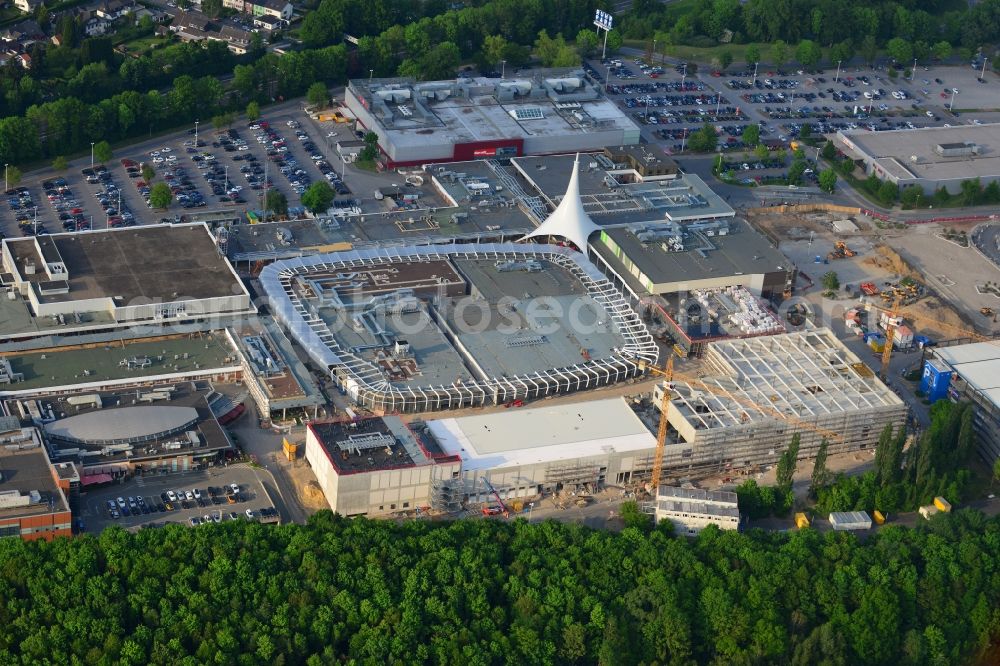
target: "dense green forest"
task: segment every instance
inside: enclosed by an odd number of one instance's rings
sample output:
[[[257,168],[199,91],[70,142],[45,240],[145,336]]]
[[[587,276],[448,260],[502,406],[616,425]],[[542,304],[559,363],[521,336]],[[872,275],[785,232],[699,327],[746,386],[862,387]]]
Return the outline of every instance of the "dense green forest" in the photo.
[[[0,540],[0,664],[331,664],[343,661],[377,664],[691,664],[894,665],[975,663],[1000,635],[1000,521],[969,510],[938,517],[917,530],[888,526],[863,543],[845,533],[735,533],[708,529],[695,540],[673,537],[666,528],[627,527],[619,534],[560,524],[469,520],[450,523],[347,520],[322,511],[306,526],[272,527],[238,522],[192,529],[176,526],[131,534],[114,527],[95,537],[34,543]]]

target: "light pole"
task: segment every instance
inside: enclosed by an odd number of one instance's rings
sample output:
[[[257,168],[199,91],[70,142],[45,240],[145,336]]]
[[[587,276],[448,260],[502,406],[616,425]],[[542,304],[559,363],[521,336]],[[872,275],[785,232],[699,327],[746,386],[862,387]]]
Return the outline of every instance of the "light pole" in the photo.
[[[227,194],[229,193],[229,189],[228,172],[229,166],[227,165],[224,167],[225,171],[225,185]]]
[[[655,63],[656,47],[657,40],[654,37],[652,44],[653,44],[651,54],[650,62],[649,64],[651,65]]]
[[[369,80],[369,84],[371,84],[373,78],[373,74],[374,70],[370,68],[369,73],[370,73]]]
[[[195,147],[197,148],[199,145],[198,134],[199,122],[197,119],[194,124],[195,124]]]
[[[983,60],[983,64],[981,73],[980,80],[983,80],[985,77],[985,71],[987,63],[985,56],[984,56]]]
[[[33,225],[34,235],[37,236],[37,206],[34,206],[34,216]]]
[[[91,162],[90,167],[92,171],[94,167],[94,148],[95,144],[94,142],[90,142],[91,154]]]
[[[911,83],[914,81],[916,72],[917,62],[917,58],[914,58],[912,70],[911,68]]]
[[[954,103],[955,97],[957,93],[957,89],[956,88],[952,88],[952,93],[950,102],[949,107],[949,112],[950,110],[953,114],[954,112]]]
[[[834,81],[837,82],[839,81],[839,75],[841,67],[841,60],[838,60],[837,67],[837,72]]]
[[[5,192],[9,189],[8,185],[7,176],[9,164],[5,162],[4,168],[5,188]]]
[[[755,62],[754,69],[752,85],[755,87],[758,70],[758,65],[760,64]]]
[[[505,78],[505,68],[506,60],[502,60],[501,62],[502,66],[501,77],[502,79]]]
[[[686,76],[687,63],[684,63],[683,67],[681,83],[681,92],[685,91],[684,90],[684,84]]]

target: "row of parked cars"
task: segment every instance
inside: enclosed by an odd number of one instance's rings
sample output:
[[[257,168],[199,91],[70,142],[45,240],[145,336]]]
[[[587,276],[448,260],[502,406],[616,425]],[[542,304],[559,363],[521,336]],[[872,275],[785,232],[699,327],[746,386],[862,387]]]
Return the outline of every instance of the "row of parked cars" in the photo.
[[[37,207],[28,188],[24,187],[8,189],[5,193],[7,197],[7,202],[16,220],[23,235],[34,235],[36,231],[39,235],[47,233],[43,223],[39,222],[36,228],[37,212]]]
[[[257,516],[251,509],[246,509],[244,513],[240,514],[236,512],[230,512],[224,515],[223,512],[219,511],[212,514],[205,514],[203,517],[193,516],[189,519],[189,524],[193,527],[215,523],[221,523],[224,518],[233,521],[243,518],[250,520],[255,520]]]
[[[139,515],[193,508],[195,505],[203,508],[211,505],[237,504],[246,500],[240,491],[239,485],[234,483],[220,488],[212,487],[208,489],[170,490],[161,493],[158,498],[137,496],[119,497],[115,500],[107,500],[107,507],[110,518],[117,519],[123,516]]]
[[[105,166],[101,165],[90,169],[84,169],[83,173],[88,183],[99,185],[93,193],[106,217],[108,227],[117,228],[127,226],[134,226],[136,222],[135,216],[122,201],[122,192],[119,185],[114,179],[110,171]]]
[[[312,180],[308,173],[299,165],[298,161],[291,153],[286,140],[280,134],[265,121],[251,124],[251,130],[255,132],[255,138],[266,150],[267,157],[288,180],[292,189],[301,196],[311,184]],[[295,124],[288,126],[294,129],[298,128],[296,121],[288,121]],[[316,147],[310,143],[314,152]],[[303,149],[310,150],[304,144]],[[304,139],[299,137],[300,142]]]
[[[47,199],[54,209],[64,231],[68,232],[89,230],[91,226],[74,194],[64,178],[46,179],[42,184],[43,191]]]

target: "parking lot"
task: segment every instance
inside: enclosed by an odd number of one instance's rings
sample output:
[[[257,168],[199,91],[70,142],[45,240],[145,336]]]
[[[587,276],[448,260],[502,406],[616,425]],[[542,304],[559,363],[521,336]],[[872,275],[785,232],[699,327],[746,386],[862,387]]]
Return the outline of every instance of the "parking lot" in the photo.
[[[250,209],[260,209],[266,184],[285,195],[291,210],[301,205],[300,196],[313,181],[327,180],[340,197],[352,197],[351,188],[342,181],[344,166],[335,149],[337,140],[355,139],[354,131],[343,125],[313,122],[301,109],[301,103],[276,105],[257,122],[237,121],[232,127],[214,129],[202,123],[157,139],[141,142],[116,150],[113,159],[104,165],[82,158],[62,173],[47,170],[25,175],[22,183],[8,190],[6,205],[0,208],[0,234],[12,236],[95,229],[159,222],[188,212],[233,210],[235,219]],[[167,182],[175,199],[166,211],[150,208],[147,199],[153,183]],[[148,183],[142,175],[142,165],[152,167],[155,173]]]
[[[606,93],[642,127],[642,135],[651,143],[660,144],[669,155],[685,152],[687,136],[708,122],[718,129],[720,148],[731,151],[746,150],[741,136],[749,123],[759,124],[761,140],[772,139],[788,143],[799,135],[804,124],[808,123],[814,135],[850,129],[887,130],[999,121],[996,105],[998,78],[990,70],[980,82],[979,71],[968,66],[938,67],[918,66],[909,79],[904,77],[905,70],[897,70],[897,76],[891,78],[885,68],[854,67],[813,72],[786,69],[731,67],[725,71],[702,70],[692,77],[683,63],[668,63],[655,56],[652,66],[639,58],[618,58],[604,63],[592,61],[584,65],[605,84]],[[953,101],[956,113],[948,111]]]
[[[118,525],[127,528],[174,523],[192,526],[236,520],[253,520],[263,522],[280,522],[280,516],[269,494],[264,488],[253,469],[244,465],[236,465],[221,470],[190,472],[170,475],[137,477],[121,485],[113,485],[88,492],[81,497],[81,514],[86,531],[97,532],[110,525]]]

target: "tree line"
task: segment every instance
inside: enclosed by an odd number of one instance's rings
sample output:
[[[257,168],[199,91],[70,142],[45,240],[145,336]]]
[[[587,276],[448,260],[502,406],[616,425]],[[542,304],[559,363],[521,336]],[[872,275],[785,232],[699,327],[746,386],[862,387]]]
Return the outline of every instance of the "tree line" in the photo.
[[[91,141],[127,139],[222,113],[243,110],[249,102],[261,103],[301,95],[314,83],[342,84],[348,75],[413,76],[423,79],[452,77],[460,62],[472,59],[498,66],[503,59],[511,69],[527,61],[532,44],[544,47],[553,64],[566,64],[568,51],[561,35],[576,35],[592,19],[593,0],[491,0],[478,6],[447,10],[445,3],[365,2],[358,0],[322,0],[303,22],[302,37],[308,48],[278,56],[257,51],[237,58],[220,42],[170,44],[138,57],[118,55],[107,38],[79,39],[78,35],[62,46],[46,49],[41,67],[33,75],[12,63],[0,68],[0,150],[13,165],[83,151]],[[359,38],[357,48],[349,53],[341,40],[346,32]],[[227,85],[219,82],[220,75],[233,74]]]
[[[917,437],[908,437],[905,429],[884,426],[875,448],[873,469],[853,477],[827,469],[828,442],[825,438],[819,446],[811,474],[809,497],[814,503],[811,508],[820,514],[848,511],[879,511],[885,514],[916,511],[921,506],[930,504],[937,495],[957,504],[964,500],[973,476],[968,468],[976,454],[976,437],[973,424],[974,410],[971,404],[941,400],[931,408],[931,425]],[[776,486],[761,486],[753,479],[749,479],[736,488],[742,512],[752,519],[764,518],[770,515],[787,516],[795,504],[791,481],[797,469],[800,435],[796,433],[776,463]],[[831,272],[823,276],[824,288],[834,292],[840,286],[836,274]]]
[[[918,529],[888,527],[861,544],[853,535],[807,530],[791,534],[706,530],[693,540],[673,536],[668,526],[628,526],[619,534],[552,522],[465,520],[456,522],[347,520],[322,511],[305,526],[265,526],[240,522],[190,529],[179,525],[130,533],[114,526],[97,535],[50,542],[0,541],[0,660],[4,663],[237,664],[426,663],[497,664],[629,664],[950,665],[968,663],[1000,638],[1000,576],[1000,519],[961,511],[939,517]]]
[[[830,48],[830,61],[847,60],[858,55],[871,63],[879,48],[885,48],[891,57],[905,63],[915,57],[922,60],[930,57],[947,58],[955,47],[971,52],[1000,39],[1000,0],[986,0],[966,6],[935,0],[898,1],[830,0],[698,0],[692,5],[676,8],[651,0],[633,0],[633,11],[620,22],[626,37],[645,39],[657,38],[659,48],[668,50],[671,45],[716,46],[725,41],[736,43],[769,43],[773,45],[767,61],[780,66],[793,54],[788,45],[797,45],[794,55],[801,64],[812,66],[819,62],[822,47]],[[748,56],[748,62],[757,62],[761,56],[758,50],[756,59]]]

